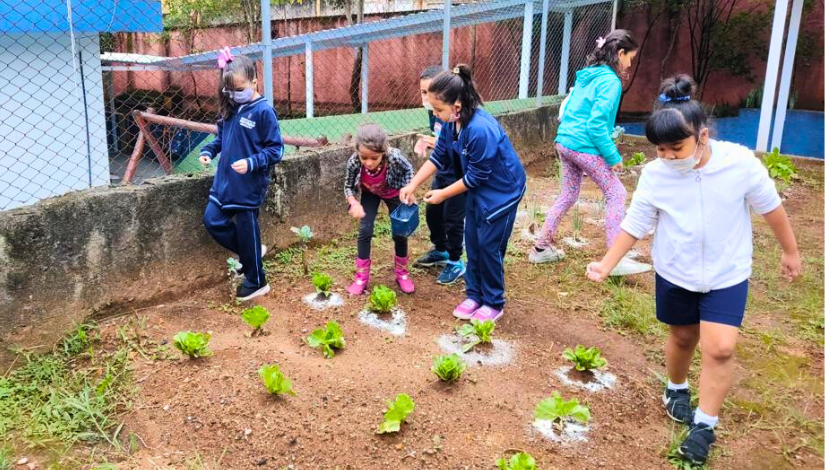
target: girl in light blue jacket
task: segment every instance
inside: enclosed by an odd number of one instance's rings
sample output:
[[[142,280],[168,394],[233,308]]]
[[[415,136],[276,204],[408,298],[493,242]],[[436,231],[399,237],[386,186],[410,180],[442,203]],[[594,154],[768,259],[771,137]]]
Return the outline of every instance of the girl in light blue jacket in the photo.
[[[529,255],[529,260],[534,263],[557,261],[564,257],[564,252],[552,245],[554,235],[563,216],[578,200],[583,174],[588,175],[599,187],[604,194],[606,206],[605,226],[608,248],[620,231],[619,225],[624,215],[626,190],[613,170],[621,170],[622,159],[612,139],[612,133],[621,98],[622,85],[619,74],[628,69],[639,48],[628,30],[615,30],[603,38],[598,38],[595,49],[588,57],[587,66],[576,74],[575,85],[566,103],[555,141],[563,172],[561,193],[548,213],[544,226],[535,246]]]

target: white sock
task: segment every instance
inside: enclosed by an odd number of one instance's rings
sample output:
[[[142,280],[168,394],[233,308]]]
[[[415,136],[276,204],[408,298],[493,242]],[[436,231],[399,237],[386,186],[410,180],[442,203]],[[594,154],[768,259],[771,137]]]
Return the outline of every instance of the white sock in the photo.
[[[705,413],[697,407],[694,414],[694,424],[702,423],[706,425],[711,428],[714,428],[718,422],[718,416],[710,416]]]
[[[673,390],[684,390],[689,389],[689,385],[687,379],[684,383],[678,384],[676,384],[668,380],[667,387],[668,389]]]

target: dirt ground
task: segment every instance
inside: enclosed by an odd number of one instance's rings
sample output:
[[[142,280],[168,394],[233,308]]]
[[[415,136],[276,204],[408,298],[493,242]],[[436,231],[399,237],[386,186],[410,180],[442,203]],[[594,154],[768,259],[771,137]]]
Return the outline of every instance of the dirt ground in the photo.
[[[568,258],[557,264],[536,266],[527,262],[526,253],[532,244],[521,235],[553,201],[558,187],[554,160],[531,167],[528,193],[506,260],[508,304],[493,336],[512,343],[516,354],[510,364],[501,366],[472,364],[456,384],[441,384],[429,370],[434,356],[442,354],[436,340],[453,329],[452,308],[463,299],[463,283],[448,287],[435,284],[436,271],[413,270],[416,294],[398,298],[409,319],[405,336],[393,336],[360,323],[357,316],[367,299],[346,297],[355,243],[352,235],[310,248],[307,255],[310,266],[328,271],[336,281],[334,291],[345,295],[345,306],[327,311],[313,310],[301,299],[313,289],[294,252],[268,254],[272,292],[258,302],[272,313],[265,336],[251,337],[230,298],[228,282],[208,290],[182,294],[180,301],[128,313],[101,324],[102,349],[119,342],[119,328],[129,324],[137,342],[168,342],[180,330],[211,331],[213,356],[196,360],[182,359],[171,349],[167,359],[146,359],[134,353],[133,377],[139,389],[121,434],[131,433],[141,438],[132,456],[121,458],[117,468],[301,469],[491,469],[496,459],[522,449],[537,458],[540,469],[673,468],[665,454],[682,427],[670,422],[661,407],[664,332],[652,316],[653,273],[634,276],[621,283],[594,285],[584,279],[584,266],[604,250],[604,234],[597,217],[599,190],[588,180],[582,194],[583,236],[591,243],[581,251],[566,247]],[[792,218],[806,265],[805,280],[790,288],[778,281],[778,249],[763,221],[755,219],[755,273],[750,305],[737,354],[735,386],[722,414],[716,448],[709,469],[822,468],[823,374],[822,333],[823,209],[821,164],[803,164],[801,178],[787,192],[786,206]],[[548,440],[532,427],[535,405],[556,390],[589,406],[592,418],[586,442],[562,444]],[[594,394],[562,385],[552,372],[565,364],[561,352],[578,344],[600,347],[618,383],[611,389]],[[303,337],[333,318],[341,325],[348,344],[330,360],[305,344]],[[387,402],[401,392],[411,395],[417,406],[396,435],[375,435]],[[298,396],[282,398],[268,396],[257,375],[258,367],[275,362],[292,381]],[[373,285],[395,286],[391,266],[391,239],[383,232],[374,239]],[[413,258],[428,249],[426,226],[410,240]],[[647,145],[622,145],[622,154],[644,151],[653,156]],[[649,262],[649,239],[640,243],[641,260]],[[559,232],[562,237],[571,235],[570,213]],[[629,170],[623,178],[631,193],[636,177]]]

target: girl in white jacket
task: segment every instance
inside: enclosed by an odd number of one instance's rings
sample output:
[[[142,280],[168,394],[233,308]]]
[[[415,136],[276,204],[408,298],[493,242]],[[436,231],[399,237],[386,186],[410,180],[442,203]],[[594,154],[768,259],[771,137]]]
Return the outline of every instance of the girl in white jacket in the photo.
[[[647,121],[646,136],[657,148],[657,159],[645,166],[617,238],[602,260],[587,266],[587,277],[595,281],[602,281],[637,241],[655,228],[652,253],[656,277],[656,310],[658,319],[670,326],[665,351],[668,382],[663,399],[668,415],[673,419],[690,425],[690,432],[678,450],[687,460],[703,464],[715,439],[713,430],[732,379],[732,357],[745,310],[753,251],[750,209],[765,219],[782,247],[781,272],[791,282],[800,274],[801,264],[795,237],[777,191],[765,168],[749,149],[739,145],[710,139],[706,115],[699,103],[690,99],[695,86],[690,76],[680,75],[663,81],[657,109]],[[702,368],[699,380],[699,404],[695,412],[691,408],[687,377],[694,349],[701,342]]]

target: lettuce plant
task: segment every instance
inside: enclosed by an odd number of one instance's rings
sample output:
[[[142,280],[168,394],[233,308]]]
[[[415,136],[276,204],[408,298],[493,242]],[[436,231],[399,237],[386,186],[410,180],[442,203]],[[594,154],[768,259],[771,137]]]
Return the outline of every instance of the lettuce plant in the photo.
[[[443,381],[453,381],[458,380],[466,369],[466,365],[457,354],[451,354],[449,355],[442,355],[435,358],[431,370],[435,374]]]
[[[394,402],[388,402],[388,408],[384,415],[384,421],[379,427],[378,434],[398,432],[402,423],[405,422],[407,416],[412,413],[415,407],[414,401],[406,394],[398,394]]]
[[[588,371],[601,368],[607,365],[607,360],[601,357],[601,351],[595,347],[586,348],[581,345],[577,345],[575,349],[568,348],[563,352],[562,357],[573,362],[575,365],[575,369],[579,371]]]
[[[495,328],[495,322],[491,320],[479,321],[481,320],[472,319],[469,324],[465,324],[457,329],[458,334],[466,338],[470,338],[471,342],[463,346],[462,351],[467,352],[477,345],[482,343],[486,344],[492,341],[491,336]]]
[[[207,347],[211,337],[210,333],[205,333],[187,331],[183,331],[178,333],[173,337],[174,347],[181,351],[182,353],[191,358],[207,357],[213,354]]]
[[[335,321],[329,321],[324,328],[320,328],[313,331],[306,339],[307,344],[313,348],[321,347],[324,357],[329,358],[334,357],[334,349],[341,349],[345,347],[346,343],[340,326]]]
[[[245,322],[253,328],[252,335],[259,334],[262,330],[262,326],[270,319],[270,313],[265,307],[258,305],[245,309],[241,314],[241,316]]]
[[[542,400],[537,406],[535,410],[535,417],[539,420],[547,420],[555,422],[561,421],[564,418],[571,418],[585,424],[590,420],[590,411],[586,406],[580,405],[576,399],[565,401],[558,391],[554,391],[549,398]]]
[[[393,290],[385,286],[381,285],[373,289],[369,298],[369,310],[381,314],[389,313],[397,305],[397,295]]]
[[[288,394],[294,396],[297,394],[293,391],[291,381],[279,370],[279,366],[274,364],[269,365],[264,365],[257,371],[262,381],[268,392],[272,395],[279,395]]]
[[[331,288],[333,284],[331,276],[325,273],[315,273],[312,278],[312,282],[319,296],[325,299],[329,297],[331,292]]]
[[[496,465],[501,470],[537,470],[537,465],[535,459],[530,455],[524,452],[518,452],[509,459],[509,461],[502,458],[497,460]]]

